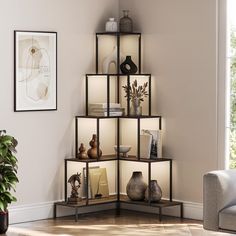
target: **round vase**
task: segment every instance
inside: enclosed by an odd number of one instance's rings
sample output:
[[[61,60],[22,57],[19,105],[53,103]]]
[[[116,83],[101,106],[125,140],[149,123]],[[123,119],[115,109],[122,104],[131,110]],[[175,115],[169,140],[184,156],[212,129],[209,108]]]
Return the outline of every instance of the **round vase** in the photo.
[[[137,67],[133,61],[132,62],[131,56],[126,56],[126,58],[122,64],[120,65],[120,69],[123,74],[135,74],[137,71]]]
[[[106,32],[117,32],[118,26],[117,25],[117,21],[116,23],[115,18],[108,18],[110,19],[106,22],[105,29]]]
[[[134,171],[136,172],[133,172],[132,176],[127,185],[126,190],[128,196],[131,200],[138,201],[144,200],[145,196],[145,190],[147,189],[147,185],[143,180],[142,172],[138,171]]]
[[[132,20],[128,15],[129,11],[127,10],[123,10],[123,16],[120,20],[119,27],[120,25],[120,32],[133,32],[133,24]]]
[[[9,221],[8,211],[4,212],[0,212],[0,234],[4,234],[7,230],[8,229]]]
[[[92,159],[95,159],[102,156],[102,152],[100,148],[99,150],[99,154],[98,155],[97,148],[97,138],[96,134],[93,134],[92,139],[89,143],[89,144],[91,147],[87,152],[88,157]]]
[[[162,195],[162,191],[160,187],[157,182],[157,180],[151,180],[150,183],[150,199],[149,196],[149,185],[147,188],[145,192],[145,200],[149,201],[150,200],[152,202],[159,202],[161,199]]]
[[[131,100],[130,115],[133,116],[141,116],[142,114],[142,106],[141,108],[139,99],[133,99],[135,100]]]

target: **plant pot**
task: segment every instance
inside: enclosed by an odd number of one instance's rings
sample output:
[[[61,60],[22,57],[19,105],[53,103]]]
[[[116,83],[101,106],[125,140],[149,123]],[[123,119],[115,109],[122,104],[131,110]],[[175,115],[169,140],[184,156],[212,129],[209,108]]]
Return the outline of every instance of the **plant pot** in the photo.
[[[8,212],[8,211],[4,212],[0,212],[0,234],[3,234],[7,231],[9,223]]]

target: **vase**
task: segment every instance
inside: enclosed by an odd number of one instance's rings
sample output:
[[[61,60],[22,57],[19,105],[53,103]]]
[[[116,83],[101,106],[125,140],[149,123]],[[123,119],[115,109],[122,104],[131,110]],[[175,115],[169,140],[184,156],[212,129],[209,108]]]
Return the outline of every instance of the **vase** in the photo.
[[[1,212],[0,210],[0,234],[4,234],[7,230],[8,229],[9,221],[8,211],[4,212]]]
[[[132,99],[131,102],[130,111],[130,115],[133,116],[141,116],[142,114],[142,108],[140,104],[141,104],[141,103],[139,99]]]
[[[87,159],[88,157],[86,153],[86,149],[83,143],[82,142],[79,148],[79,152],[78,157],[80,159]]]
[[[137,71],[137,67],[133,61],[132,62],[131,56],[126,56],[126,58],[122,64],[120,65],[120,69],[123,74],[135,74]]]
[[[145,192],[145,200],[149,201],[150,200],[152,202],[157,202],[161,200],[162,195],[162,191],[160,187],[157,182],[157,180],[151,180],[150,183],[150,199],[149,196],[149,188],[148,186]]]
[[[133,172],[132,176],[128,183],[126,187],[126,191],[128,196],[131,200],[137,201],[141,201],[144,200],[145,196],[145,192],[147,188],[147,185],[143,180],[142,172],[138,171],[134,171],[136,172]]]
[[[133,24],[132,19],[128,16],[129,12],[128,10],[123,10],[123,16],[120,20],[119,27],[120,25],[120,32],[133,32]]]
[[[117,32],[117,27],[118,29],[117,22],[116,23],[115,18],[108,18],[110,19],[106,22],[105,29],[106,32]]]
[[[98,146],[97,141],[97,135],[95,134],[93,134],[92,139],[89,143],[89,144],[91,147],[87,152],[89,158],[94,159],[95,159],[102,156],[102,152],[100,148],[99,150],[99,154],[98,155],[97,144]]]

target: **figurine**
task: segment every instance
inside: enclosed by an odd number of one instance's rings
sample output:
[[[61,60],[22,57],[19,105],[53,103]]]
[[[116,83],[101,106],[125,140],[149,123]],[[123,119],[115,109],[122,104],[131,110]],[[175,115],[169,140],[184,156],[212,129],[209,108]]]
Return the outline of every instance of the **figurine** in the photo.
[[[81,174],[82,173],[78,174],[78,171],[77,174],[72,175],[67,182],[71,184],[72,191],[71,189],[71,195],[68,199],[68,203],[77,203],[81,201],[82,200],[80,196],[79,198],[79,194],[78,191],[81,185]]]

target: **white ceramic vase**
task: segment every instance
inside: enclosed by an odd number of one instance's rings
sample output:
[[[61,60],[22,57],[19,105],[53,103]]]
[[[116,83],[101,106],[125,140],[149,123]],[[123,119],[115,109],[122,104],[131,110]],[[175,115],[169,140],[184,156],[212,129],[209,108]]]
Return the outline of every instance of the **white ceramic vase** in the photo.
[[[117,32],[118,26],[117,21],[116,23],[115,18],[108,18],[110,19],[106,22],[105,29],[106,32]]]

